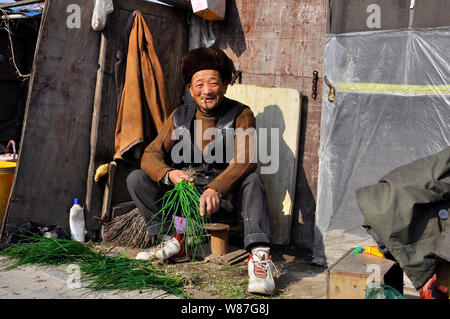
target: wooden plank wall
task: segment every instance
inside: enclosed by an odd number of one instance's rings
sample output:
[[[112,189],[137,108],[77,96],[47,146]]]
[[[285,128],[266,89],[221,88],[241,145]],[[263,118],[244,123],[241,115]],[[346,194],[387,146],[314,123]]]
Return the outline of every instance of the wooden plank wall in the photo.
[[[99,106],[99,118],[97,140],[93,166],[95,170],[88,173],[87,215],[92,216],[99,216],[98,212],[101,210],[106,177],[95,184],[93,178],[96,169],[99,165],[110,162],[113,158],[114,150],[114,137],[117,118],[117,100],[115,82],[114,65],[117,61],[116,54],[120,47],[120,35],[124,31],[128,18],[135,10],[139,10],[143,15],[152,34],[155,48],[163,70],[170,104],[173,109],[181,103],[184,91],[179,69],[179,62],[187,51],[188,41],[188,29],[186,12],[178,9],[156,4],[141,0],[116,0],[114,3],[115,9],[108,19],[108,22],[103,33],[106,46],[106,58],[104,62],[105,72]],[[128,160],[124,162],[119,160],[115,175],[111,201],[111,205],[122,203],[130,200],[125,180],[130,171],[139,167],[139,160]],[[90,218],[89,229],[98,229],[99,226],[96,219]]]
[[[86,228],[90,230],[98,230],[103,196],[104,180],[97,184],[91,182],[98,165],[111,161],[114,153],[114,135],[117,117],[117,102],[114,78],[114,65],[119,44],[118,38],[130,14],[137,9],[143,13],[153,35],[155,47],[166,78],[170,102],[174,107],[180,104],[184,90],[178,69],[180,59],[186,53],[188,41],[188,26],[186,22],[186,12],[141,0],[116,0],[114,12],[110,15],[104,33],[92,31],[91,24],[94,2],[77,0],[49,0],[43,17],[44,22],[41,26],[41,36],[38,44],[31,87],[27,105],[22,147],[4,229],[3,238],[11,230],[25,222],[32,221],[47,224],[60,224],[68,231],[68,212],[73,203],[73,197],[79,197],[81,205],[85,204]],[[123,181],[129,170],[138,166],[137,162],[118,167],[117,187],[114,191],[113,202],[122,202],[129,197]],[[68,29],[66,22],[68,18],[67,7],[72,4],[78,5],[81,9],[80,28]],[[106,55],[99,66],[100,43]],[[92,122],[95,117],[98,121]]]
[[[91,111],[94,95],[99,44],[99,33],[91,30],[90,22],[94,3],[78,0],[48,0],[44,14],[37,46],[25,116],[20,155],[6,219],[8,229],[13,229],[25,222],[32,221],[48,224],[59,224],[68,227],[68,212],[73,203],[73,198],[77,197],[83,200],[85,195],[86,175],[89,156],[89,136],[91,121]],[[66,9],[70,3],[80,7],[80,27],[70,28],[66,24],[69,14]]]
[[[11,226],[30,220],[68,225],[67,213],[74,197],[85,198],[87,182],[94,176],[86,174],[89,165],[92,109],[97,77],[100,34],[90,29],[91,16],[93,3],[79,0],[50,0],[42,35],[28,108],[22,152],[9,209],[9,222]],[[299,152],[299,162],[291,241],[307,247],[312,246],[317,187],[319,135],[321,111],[321,93],[323,51],[325,40],[327,0],[227,0],[226,20],[217,23],[218,45],[226,51],[239,69],[243,70],[242,83],[266,86],[293,88],[301,90],[303,108]],[[181,102],[182,88],[178,72],[179,60],[187,49],[188,37],[185,14],[180,11],[173,15],[166,10],[176,10],[159,6],[140,0],[116,0],[117,6],[108,24],[117,28],[105,28],[108,57],[116,52],[118,43],[114,36],[124,24],[129,13],[136,9],[142,9],[156,41],[155,46],[169,85],[169,96],[174,107]],[[95,167],[112,159],[114,145],[113,140],[116,117],[116,101],[112,71],[114,60],[109,59],[105,64],[105,92],[100,103],[99,140],[94,154]],[[90,228],[97,227],[94,217],[98,216],[101,206],[103,184],[92,185],[91,206],[86,220]],[[68,14],[64,14],[68,4],[79,4],[82,8],[81,28],[69,31],[65,23]],[[318,93],[316,100],[311,99],[313,70],[319,71]],[[113,202],[123,202],[123,182],[120,190],[114,190]]]
[[[302,92],[302,117],[296,195],[291,232],[291,243],[312,250],[314,230],[317,190],[319,137],[321,114],[322,67],[327,17],[328,0],[228,0],[225,20],[215,24],[219,45],[233,60],[237,68],[243,70],[242,83],[262,86],[294,88]],[[314,70],[319,71],[319,77],[316,100],[311,99],[312,87],[312,75]]]
[[[448,17],[450,10],[450,1],[446,0],[416,0],[413,9],[410,8],[411,0],[335,0],[331,2],[330,9],[329,33],[334,34],[353,32],[375,31],[414,28],[430,28],[448,26],[450,25],[450,20]],[[375,12],[374,5],[379,11],[379,25],[369,27],[367,21],[373,21]]]

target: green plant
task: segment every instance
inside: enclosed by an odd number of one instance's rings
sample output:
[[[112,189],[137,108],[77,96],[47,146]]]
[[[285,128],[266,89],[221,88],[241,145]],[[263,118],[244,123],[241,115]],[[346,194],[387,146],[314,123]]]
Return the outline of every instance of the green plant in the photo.
[[[185,224],[184,238],[186,245],[187,252],[191,255],[193,261],[201,250],[203,254],[203,243],[208,234],[206,228],[207,218],[200,216],[200,200],[201,194],[193,184],[185,180],[182,180],[174,186],[172,190],[167,191],[161,199],[162,203],[162,207],[160,211],[153,216],[152,219],[160,217],[163,225],[169,222],[169,227],[165,234],[176,231],[175,227],[174,216],[178,216],[185,219],[186,223]],[[164,231],[162,225],[161,230],[161,235]]]
[[[30,237],[30,242],[18,244],[5,249],[0,254],[10,258],[10,265],[5,269],[11,269],[22,265],[31,264],[57,265],[74,263],[78,264],[83,275],[82,277],[88,284],[86,288],[93,290],[112,290],[119,289],[124,290],[161,289],[169,293],[183,297],[185,296],[182,286],[182,279],[174,275],[168,276],[162,271],[153,268],[150,263],[145,261],[126,258],[122,256],[114,257],[104,255],[94,251],[88,247],[74,240],[38,237]]]

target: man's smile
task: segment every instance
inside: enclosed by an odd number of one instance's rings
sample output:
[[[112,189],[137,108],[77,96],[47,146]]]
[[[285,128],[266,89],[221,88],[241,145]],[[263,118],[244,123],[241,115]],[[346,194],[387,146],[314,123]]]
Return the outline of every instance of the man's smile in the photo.
[[[218,96],[206,96],[208,97],[204,97],[201,99],[201,103],[204,105],[209,104],[216,101],[217,97]]]

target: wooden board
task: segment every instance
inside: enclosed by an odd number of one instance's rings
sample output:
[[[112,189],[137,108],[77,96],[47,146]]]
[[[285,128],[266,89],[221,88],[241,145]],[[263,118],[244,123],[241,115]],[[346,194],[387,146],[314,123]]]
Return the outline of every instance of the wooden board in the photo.
[[[296,175],[298,155],[298,143],[300,127],[301,100],[299,91],[294,89],[272,88],[240,84],[229,86],[226,96],[239,101],[249,106],[256,117],[256,128],[258,136],[258,162],[266,155],[275,155],[269,165],[259,163],[258,170],[265,186],[268,202],[271,220],[272,239],[274,244],[287,245],[290,240],[291,219],[296,186]],[[267,145],[268,154],[265,154],[260,146],[262,140],[260,136],[262,129],[266,129],[268,138]],[[270,133],[273,128],[278,132],[278,139],[275,134]],[[271,149],[272,140],[276,144],[276,149]],[[265,168],[269,171],[264,173]]]
[[[413,9],[410,8],[411,1],[403,0],[336,0],[331,2],[330,7],[331,13],[329,14],[328,33],[335,34],[357,32],[406,29],[410,26],[413,28],[427,28],[449,26],[450,22],[448,18],[448,14],[450,9],[450,2],[447,0],[415,0],[415,4]],[[375,21],[377,13],[379,17],[379,24],[371,24]]]
[[[316,210],[318,171],[318,153],[319,147],[322,97],[320,93],[322,89],[323,75],[322,70],[327,16],[328,0],[232,0],[227,2],[225,20],[217,24],[217,45],[229,55],[238,69],[243,71],[241,83],[269,87],[280,87],[298,89],[302,94],[302,122],[299,143],[299,159],[297,173],[296,193],[302,196],[296,196],[292,220],[291,243],[303,247],[312,249]],[[311,97],[313,83],[312,79],[314,70],[319,71],[319,76],[317,92],[319,93],[314,101]]]
[[[392,286],[403,294],[403,272],[397,263],[388,259],[363,253],[354,254],[352,248],[332,265],[327,271],[327,296],[331,299],[365,299],[365,289],[369,280],[373,279],[375,275],[379,275],[380,284],[386,284]]]
[[[132,201],[128,201],[130,202],[126,202],[115,205],[112,207],[111,218],[112,219],[114,219],[116,217],[120,216],[129,212],[135,208],[136,208],[135,203]]]
[[[238,249],[235,247],[231,247],[230,245],[230,250],[232,251],[224,255],[220,256],[215,255],[206,253],[206,258],[210,261],[214,263],[224,265],[236,267],[240,268],[241,267],[247,267],[247,262],[250,254],[247,251],[243,249]]]
[[[91,30],[91,16],[94,3],[78,0],[48,0],[46,4],[37,45],[28,98],[25,112],[24,127],[18,164],[6,220],[8,229],[14,228],[25,222],[32,221],[48,224],[58,224],[68,229],[68,213],[75,197],[84,201],[89,154],[90,128],[95,85],[100,34]],[[70,13],[65,12],[69,4],[79,5],[80,11],[80,27],[69,28],[66,22]]]
[[[240,249],[231,252],[223,256],[222,257],[222,263],[229,265],[234,265],[242,262],[247,261],[250,254],[245,250],[244,249]]]
[[[367,277],[356,276],[352,276],[347,274],[334,274],[330,276],[329,287],[330,285],[330,293],[328,296],[329,299],[364,299],[365,295],[365,289],[367,282]]]
[[[416,3],[413,16],[412,28],[430,28],[450,26],[450,21],[448,17],[450,10],[450,2],[447,0],[436,0],[432,1],[424,0],[415,0]]]
[[[410,15],[410,8],[409,10],[410,1],[400,0],[339,0],[331,2],[329,28],[328,33],[335,34],[351,32],[373,31],[388,30],[404,28],[408,28]],[[380,14],[379,24],[374,28],[371,24],[367,25],[367,21],[371,22],[375,19],[376,11],[374,10],[379,10]]]

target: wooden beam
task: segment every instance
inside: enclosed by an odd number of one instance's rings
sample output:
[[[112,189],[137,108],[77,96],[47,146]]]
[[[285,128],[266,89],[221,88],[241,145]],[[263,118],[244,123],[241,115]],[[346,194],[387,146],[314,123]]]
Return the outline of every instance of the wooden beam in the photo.
[[[137,207],[133,201],[127,201],[129,202],[120,203],[113,206],[112,205],[111,211],[111,215],[110,220],[127,213]]]
[[[104,221],[109,222],[111,219],[111,201],[113,189],[114,182],[114,178],[116,167],[117,165],[115,161],[113,161],[109,163],[108,168],[108,173],[107,180],[105,184],[105,186],[103,202],[101,218],[101,221]]]
[[[37,3],[43,3],[46,1],[38,0],[22,0],[24,1],[19,1],[11,3],[5,4],[0,5],[0,9],[4,9],[8,8],[15,7],[32,4]]]
[[[107,56],[106,54],[108,41],[104,33],[101,33],[100,46],[98,60],[98,65],[94,98],[94,102],[92,108],[92,118],[90,132],[90,153],[88,170],[87,175],[85,206],[86,212],[92,217],[99,214],[98,213],[93,203],[93,199],[92,195],[94,191],[98,191],[98,186],[95,185],[94,180],[95,172],[97,168],[96,162],[100,119],[105,78],[105,63]],[[91,226],[89,223],[86,228],[91,230]],[[93,218],[88,218],[91,223]]]

